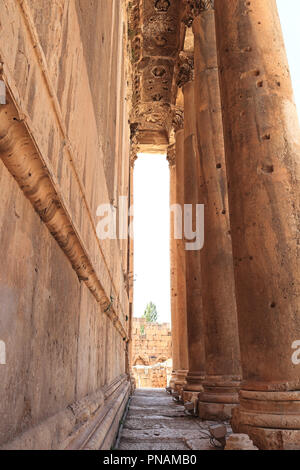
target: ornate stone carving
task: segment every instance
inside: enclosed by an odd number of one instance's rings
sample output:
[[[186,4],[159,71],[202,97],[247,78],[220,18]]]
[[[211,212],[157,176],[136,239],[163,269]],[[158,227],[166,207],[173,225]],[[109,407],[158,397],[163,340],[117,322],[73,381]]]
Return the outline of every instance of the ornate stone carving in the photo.
[[[170,112],[172,99],[172,85],[177,52],[178,52],[180,29],[181,0],[133,0],[129,5],[129,35],[131,42],[131,58],[133,74],[132,122],[137,123],[138,131],[168,133],[168,117]]]
[[[130,151],[130,164],[131,168],[134,168],[135,162],[137,160],[139,151],[138,140],[138,123],[132,123],[130,127],[131,134],[130,138],[131,142]]]
[[[179,55],[179,59],[178,72],[177,76],[176,83],[178,87],[183,87],[185,84],[194,79],[194,58],[192,54],[189,54],[182,52]]]
[[[181,108],[177,107],[172,107],[169,109],[169,113],[166,119],[165,126],[166,129],[169,137],[169,144],[171,145],[175,143],[175,135],[178,130],[183,128],[183,111]]]
[[[174,108],[172,124],[175,133],[178,131],[183,129],[184,125],[184,112],[182,109],[178,108],[176,108],[175,110]]]
[[[155,3],[155,9],[160,12],[167,12],[170,7],[170,0],[156,0]]]
[[[131,146],[130,153],[130,164],[131,168],[134,168],[135,163],[138,157],[138,148],[136,144],[132,144]]]
[[[194,18],[198,16],[200,14],[205,11],[214,9],[214,0],[184,0],[185,10],[182,20],[189,27],[192,25]]]
[[[190,4],[192,9],[195,13],[197,15],[202,12],[208,10],[214,9],[214,0],[187,0],[187,4],[188,2]]]
[[[176,164],[176,148],[175,144],[168,146],[167,155],[167,161],[169,162],[169,166],[172,167],[174,167]]]

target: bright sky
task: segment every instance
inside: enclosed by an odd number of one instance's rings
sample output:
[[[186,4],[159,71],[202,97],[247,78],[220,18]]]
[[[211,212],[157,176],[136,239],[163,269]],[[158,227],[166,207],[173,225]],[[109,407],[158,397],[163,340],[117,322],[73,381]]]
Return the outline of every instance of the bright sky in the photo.
[[[287,54],[289,62],[293,85],[296,104],[297,103],[298,115],[300,111],[300,53],[299,55],[300,37],[299,21],[300,15],[300,0],[277,0],[277,4],[282,26]]]
[[[135,164],[134,177],[134,270],[135,274],[134,293],[134,317],[142,316],[148,302],[152,301],[156,305],[160,322],[170,322],[170,292],[169,229],[169,167],[165,155],[140,155]]]
[[[135,283],[134,288],[134,316],[138,317],[142,316],[148,302],[152,301],[156,304],[160,322],[170,322],[171,318],[170,309],[170,275],[169,252],[169,170],[165,155],[141,155],[136,163],[134,178],[134,220],[135,234],[134,247],[135,251],[134,258]],[[291,72],[297,106],[300,112],[300,56],[299,52],[300,38],[299,20],[300,16],[300,0],[277,0]]]

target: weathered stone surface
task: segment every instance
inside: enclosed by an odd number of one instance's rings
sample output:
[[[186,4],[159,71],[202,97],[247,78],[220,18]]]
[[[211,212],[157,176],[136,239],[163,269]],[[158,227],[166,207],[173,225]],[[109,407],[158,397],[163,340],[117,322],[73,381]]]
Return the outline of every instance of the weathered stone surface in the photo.
[[[176,272],[177,294],[176,303],[176,316],[178,335],[179,362],[174,382],[175,388],[180,392],[185,382],[188,369],[188,347],[187,324],[186,282],[185,248],[183,239],[175,240],[176,258],[176,262],[175,266]],[[184,117],[182,111],[177,110],[173,123],[175,134],[176,160],[176,192],[175,203],[183,207],[184,203],[184,128]]]
[[[133,98],[133,109],[132,120],[137,130],[137,139],[142,149],[153,151],[153,143],[157,143],[156,150],[165,150],[169,144],[168,139],[172,114],[172,103],[173,93],[172,86],[175,63],[180,41],[180,28],[181,0],[166,1],[140,0],[135,0],[129,4],[130,25],[129,23],[132,51],[132,58],[134,79]]]
[[[170,282],[171,310],[172,343],[172,376],[169,382],[172,388],[174,388],[176,379],[176,372],[180,367],[180,327],[177,302],[178,296],[178,284],[177,255],[177,245],[175,237],[175,232],[174,215],[170,209]],[[170,208],[176,203],[176,183],[177,179],[176,160],[176,145],[174,144],[168,147],[167,159],[169,163],[170,175]]]
[[[132,354],[131,358],[132,364],[132,372],[136,381],[136,387],[141,388],[147,387],[154,388],[161,388],[166,387],[171,377],[172,367],[172,339],[170,325],[166,323],[162,324],[156,323],[148,323],[142,318],[134,318],[132,332],[133,336],[132,341]]]
[[[231,410],[238,402],[238,394],[241,378],[240,353],[236,307],[231,235],[229,217],[227,183],[223,131],[219,85],[214,10],[202,9],[193,22],[195,53],[194,65],[195,69],[195,98],[196,130],[199,161],[199,173],[198,178],[199,200],[205,207],[204,236],[204,245],[201,251],[202,295],[205,330],[205,378],[203,383],[204,391],[199,397],[199,416],[205,419],[229,419]]]
[[[209,430],[213,437],[222,442],[224,439],[227,433],[227,429],[226,425],[214,425],[209,427]]]
[[[293,362],[293,344],[300,336],[299,297],[300,293],[299,230],[300,130],[280,24],[275,0],[245,2],[241,0],[224,1],[215,0],[217,42],[220,66],[220,78],[227,171],[229,183],[229,202],[233,248],[239,331],[244,382],[240,394],[240,406],[234,419],[233,428],[235,432],[249,432],[258,448],[267,448],[269,429],[277,429],[290,434],[294,446],[298,449],[297,438],[300,428],[300,391],[299,366]]]
[[[228,419],[232,412],[232,429],[247,436],[231,436],[227,448],[253,448],[251,441],[260,449],[300,449],[300,382],[297,362],[293,353],[300,336],[299,307],[299,227],[300,133],[275,0],[214,0],[73,0],[1,0],[0,65],[1,96],[0,113],[0,266],[0,346],[5,346],[6,360],[1,349],[0,380],[0,447],[4,449],[110,449],[129,396],[141,377],[131,374],[131,361],[152,375],[149,385],[164,386],[170,373],[171,339],[169,327],[149,325],[145,340],[133,325],[133,241],[128,237],[99,240],[97,229],[99,204],[110,204],[119,210],[119,196],[128,196],[122,216],[129,221],[129,207],[133,202],[133,167],[139,151],[168,152],[171,181],[171,203],[206,203],[205,240],[204,251],[184,251],[185,240],[171,240],[171,273],[174,370],[170,397],[160,390],[137,391],[133,399],[124,426],[120,449],[212,449],[210,437],[212,419]],[[240,383],[238,335],[241,340],[243,380],[238,402],[237,393]],[[182,401],[187,400],[189,410],[211,421],[202,421],[185,413]],[[237,333],[232,264],[234,268],[239,329]],[[217,64],[213,7],[216,11]]]
[[[16,449],[23,450],[37,450],[72,449],[109,450],[118,430],[118,422],[122,415],[129,396],[129,385],[125,376],[119,378],[109,385],[99,390],[94,394],[85,397],[81,400],[71,404],[66,408],[42,422],[30,428],[13,440],[1,446],[1,450],[12,450]]]
[[[244,450],[248,451],[249,450],[258,450],[258,448],[253,445],[253,443],[247,434],[233,434],[227,439],[226,444],[225,450]]]
[[[203,423],[199,420],[185,414],[183,406],[174,402],[170,396],[168,396],[164,390],[150,389],[141,389],[136,391],[131,401],[129,412],[125,421],[118,450],[213,450],[216,448],[210,443],[209,423]]]
[[[86,418],[88,423],[94,416],[94,395],[99,392],[98,408],[104,410],[111,390],[110,385],[119,382],[120,393],[102,426],[102,439],[98,438],[99,447],[109,448],[116,432],[114,420],[122,411],[126,399],[128,383],[121,385],[125,371],[125,342],[129,332],[129,307],[126,281],[128,240],[99,241],[96,231],[98,204],[107,203],[127,192],[129,176],[129,143],[130,131],[128,123],[130,103],[126,102],[128,73],[126,59],[127,35],[127,17],[122,2],[91,1],[86,4],[82,15],[83,2],[1,0],[0,61],[0,74],[6,85],[6,105],[0,105],[0,151],[1,207],[0,216],[1,264],[7,268],[0,280],[0,338],[6,343],[7,361],[0,369],[0,445],[9,448],[63,448],[65,440]],[[72,417],[70,409],[83,400],[87,402],[87,408]]]
[[[200,260],[200,250],[185,250],[186,276],[187,320],[189,370],[186,379],[187,383],[183,389],[189,391],[203,391],[202,383],[205,371],[204,323],[202,297],[201,273]],[[194,98],[194,81],[189,81],[183,86],[184,98],[184,110],[185,114],[184,131],[184,195],[185,204],[190,204],[193,212],[193,220],[195,220],[196,206],[199,201],[198,185],[197,184],[198,164],[195,131],[196,133],[195,113],[193,108]]]

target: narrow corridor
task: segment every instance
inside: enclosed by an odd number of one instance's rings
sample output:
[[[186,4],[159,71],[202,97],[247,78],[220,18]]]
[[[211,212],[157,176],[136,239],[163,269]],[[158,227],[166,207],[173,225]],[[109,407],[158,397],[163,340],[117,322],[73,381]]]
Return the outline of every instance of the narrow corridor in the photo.
[[[215,425],[215,422],[204,422],[197,418],[190,416],[185,413],[183,405],[175,402],[171,396],[167,394],[164,389],[137,389],[132,397],[129,408],[121,434],[118,450],[215,450],[220,444],[211,440],[209,429],[209,425]],[[228,432],[231,432],[229,425]]]

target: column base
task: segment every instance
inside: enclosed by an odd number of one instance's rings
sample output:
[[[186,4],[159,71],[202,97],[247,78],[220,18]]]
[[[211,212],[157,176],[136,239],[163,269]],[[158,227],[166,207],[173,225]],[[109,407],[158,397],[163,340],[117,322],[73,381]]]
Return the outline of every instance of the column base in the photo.
[[[231,422],[232,428],[235,433],[246,433],[257,447],[262,450],[300,450],[300,391],[256,391],[240,390],[240,405],[234,410]]]
[[[198,402],[200,392],[191,391],[183,390],[182,393],[182,399],[184,403],[191,402],[193,402],[194,403],[196,399]]]
[[[175,390],[180,394],[181,394],[182,390],[186,383],[186,378],[188,371],[186,370],[180,370],[176,371],[176,377],[174,383]]]
[[[182,396],[184,403],[193,401],[196,399],[198,399],[199,393],[203,392],[203,388],[204,374],[200,373],[191,373],[189,372],[186,377],[186,383],[183,388],[182,395]]]
[[[175,382],[177,377],[176,375],[176,371],[172,371],[172,373],[169,383],[166,388],[166,389],[170,389],[169,388],[173,390],[175,389]]]
[[[239,403],[239,393],[241,381],[241,378],[236,376],[210,376],[205,378],[203,385],[204,390],[199,396],[198,411],[199,417],[205,420],[230,420],[233,409],[237,407]]]

